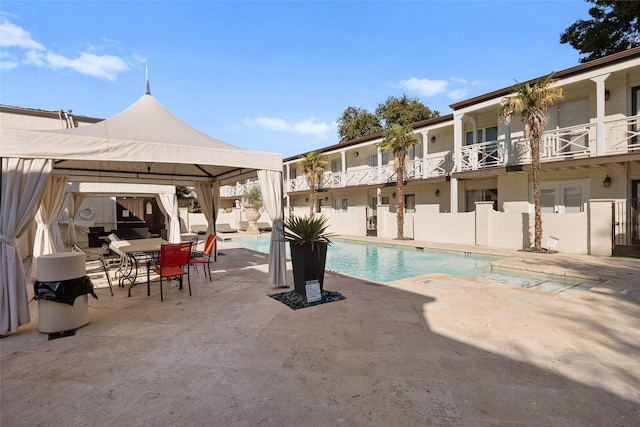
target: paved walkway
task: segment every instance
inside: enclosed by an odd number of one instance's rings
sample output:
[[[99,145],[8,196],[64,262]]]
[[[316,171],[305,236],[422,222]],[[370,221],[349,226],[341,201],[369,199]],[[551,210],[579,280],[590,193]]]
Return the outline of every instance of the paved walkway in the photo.
[[[220,242],[221,253],[213,271],[213,282],[193,274],[193,298],[173,285],[165,287],[165,302],[160,302],[157,284],[148,298],[143,286],[135,289],[130,299],[120,287],[112,298],[107,289],[98,289],[99,300],[90,300],[91,321],[73,336],[49,341],[37,329],[37,302],[30,303],[33,322],[1,341],[1,426],[254,426],[409,426],[413,425],[492,426],[635,426],[640,425],[640,262],[636,260],[514,253],[503,264],[603,278],[608,281],[588,291],[554,294],[437,274],[381,285],[328,272],[324,288],[344,294],[344,300],[295,311],[267,296],[281,291],[266,283],[267,256],[233,246],[233,242]]]

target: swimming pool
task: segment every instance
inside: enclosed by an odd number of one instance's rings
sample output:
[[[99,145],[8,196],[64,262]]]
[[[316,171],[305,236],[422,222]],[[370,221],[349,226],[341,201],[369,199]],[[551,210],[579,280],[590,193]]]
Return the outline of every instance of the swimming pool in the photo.
[[[562,292],[569,289],[587,289],[596,285],[598,281],[539,274],[533,274],[492,269],[491,262],[501,258],[461,252],[440,251],[378,244],[371,244],[340,240],[334,240],[334,244],[328,248],[326,269],[377,282],[390,282],[406,278],[435,273],[442,273],[508,284],[521,287],[538,289],[553,292]],[[269,238],[233,238],[231,242],[245,248],[265,253],[269,252]],[[286,257],[290,260],[288,244]]]

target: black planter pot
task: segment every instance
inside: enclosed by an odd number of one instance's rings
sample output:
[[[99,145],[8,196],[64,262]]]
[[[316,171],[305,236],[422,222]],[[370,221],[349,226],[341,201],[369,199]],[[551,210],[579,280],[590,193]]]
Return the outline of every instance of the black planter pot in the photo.
[[[313,251],[310,245],[297,245],[290,242],[290,248],[294,279],[295,291],[306,298],[306,282],[312,280],[318,280],[322,292],[323,286],[327,248],[327,244],[315,244]]]

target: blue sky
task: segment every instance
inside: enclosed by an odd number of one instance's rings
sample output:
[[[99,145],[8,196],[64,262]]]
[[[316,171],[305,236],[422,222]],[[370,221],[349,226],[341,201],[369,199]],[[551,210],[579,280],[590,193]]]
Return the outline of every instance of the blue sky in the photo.
[[[450,104],[578,64],[580,55],[571,46],[559,44],[560,33],[578,19],[587,19],[590,4],[582,0],[550,1],[286,1],[282,2],[218,1],[3,1],[0,5],[0,104],[48,110],[71,109],[74,114],[103,118],[118,114],[145,93],[145,66],[149,68],[151,93],[173,114],[197,129],[219,139],[252,150],[278,152],[287,157],[339,142],[334,122],[349,105],[372,111],[390,96],[412,96],[443,115],[451,112]]]

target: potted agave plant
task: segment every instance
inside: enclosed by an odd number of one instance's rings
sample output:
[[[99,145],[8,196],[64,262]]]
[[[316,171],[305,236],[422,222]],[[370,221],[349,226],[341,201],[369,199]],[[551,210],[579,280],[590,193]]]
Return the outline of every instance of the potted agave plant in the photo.
[[[317,280],[320,285],[320,289],[322,293],[327,251],[327,247],[332,244],[331,238],[332,234],[326,232],[328,219],[322,215],[306,216],[300,217],[291,217],[285,220],[283,235],[283,241],[289,242],[294,276],[295,291],[306,298],[306,287],[307,281]]]

